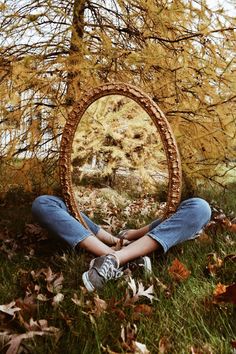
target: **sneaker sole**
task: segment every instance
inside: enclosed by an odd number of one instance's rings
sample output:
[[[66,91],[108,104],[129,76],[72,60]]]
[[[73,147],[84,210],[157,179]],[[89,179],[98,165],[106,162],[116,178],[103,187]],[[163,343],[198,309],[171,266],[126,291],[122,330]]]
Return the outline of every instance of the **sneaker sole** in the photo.
[[[144,269],[146,274],[151,274],[152,272],[152,268],[151,261],[149,257],[145,256],[144,258],[143,256],[144,264]]]
[[[82,278],[84,285],[89,292],[93,292],[95,289],[91,282],[89,281],[88,272],[89,271],[85,272],[84,272],[82,276]]]

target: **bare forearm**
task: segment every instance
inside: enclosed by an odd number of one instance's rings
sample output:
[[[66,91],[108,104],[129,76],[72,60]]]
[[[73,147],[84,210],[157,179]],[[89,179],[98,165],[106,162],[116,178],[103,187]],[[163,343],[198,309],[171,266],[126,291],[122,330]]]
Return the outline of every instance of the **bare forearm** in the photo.
[[[108,245],[113,245],[117,244],[118,241],[119,243],[119,238],[116,237],[112,235],[103,229],[101,228],[96,235],[96,237],[104,243]]]
[[[136,230],[136,229],[127,230],[127,231],[124,235],[125,239],[131,241],[138,239],[142,237],[146,234],[147,234],[149,230],[149,226],[148,225],[141,228]]]

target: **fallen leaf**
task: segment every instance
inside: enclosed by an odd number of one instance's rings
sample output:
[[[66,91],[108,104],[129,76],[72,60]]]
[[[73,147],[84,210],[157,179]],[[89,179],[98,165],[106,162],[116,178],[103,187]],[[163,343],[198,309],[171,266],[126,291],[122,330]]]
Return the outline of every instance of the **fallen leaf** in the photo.
[[[56,293],[60,291],[62,288],[62,283],[64,279],[62,273],[53,273],[50,267],[47,268],[47,269],[43,271],[44,276],[45,274],[45,279],[47,283],[47,290],[52,293]]]
[[[236,340],[231,340],[231,342],[232,348],[236,349]]]
[[[13,301],[11,303],[4,305],[0,305],[0,311],[5,313],[11,316],[15,316],[15,312],[19,311],[22,309],[19,307],[14,307],[16,303],[17,302]]]
[[[131,324],[129,322],[126,326],[122,325],[121,326],[121,342],[122,348],[126,350],[127,351],[131,351],[132,353],[132,345],[135,340],[136,340],[137,334],[137,327],[135,324]]]
[[[213,240],[211,236],[209,236],[206,232],[202,231],[204,232],[201,232],[199,236],[196,238],[196,242],[198,243],[207,244],[212,244]]]
[[[231,224],[230,228],[229,226],[229,231],[234,232],[236,232],[236,224]]]
[[[149,317],[152,315],[153,311],[152,307],[148,306],[150,305],[143,304],[139,304],[134,307],[133,319],[136,320],[140,320],[142,316]]]
[[[134,295],[135,293],[136,295],[137,289],[136,284],[134,279],[131,277],[130,276],[128,284],[130,287]]]
[[[124,350],[128,353],[141,354],[150,354],[150,352],[146,347],[146,345],[136,341],[137,333],[137,325],[128,323],[126,326],[122,325],[121,328],[121,345]]]
[[[30,234],[34,236],[41,236],[41,239],[47,239],[47,234],[45,230],[46,229],[43,229],[40,225],[36,224],[25,224],[25,230],[24,230],[26,234]]]
[[[103,351],[104,352],[110,354],[120,354],[120,353],[112,351],[109,347],[108,344],[105,348],[101,343],[101,348]]]
[[[127,300],[133,302],[133,303],[137,301],[138,301],[139,297],[142,296],[149,298],[150,301],[152,302],[153,299],[155,299],[153,288],[153,285],[152,285],[148,288],[145,291],[143,284],[140,282],[138,282],[138,289],[135,282],[133,278],[131,277],[130,276],[128,284],[130,287],[133,293],[133,295],[130,299],[130,297],[127,297]]]
[[[165,337],[162,337],[159,341],[159,354],[165,354],[169,352],[170,347],[170,343],[168,338],[164,336]]]
[[[234,252],[233,254],[229,254],[225,256],[223,260],[224,260],[224,262],[229,260],[233,262],[236,262],[236,255]]]
[[[215,296],[217,296],[223,293],[225,293],[226,289],[226,285],[219,283],[218,283],[215,288],[214,293]]]
[[[235,223],[231,223],[228,219],[228,222],[225,224],[224,225],[228,231],[233,232],[233,233],[236,232],[236,224]]]
[[[3,348],[8,341],[9,343],[10,338],[11,339],[12,336],[13,335],[6,331],[3,332],[0,332],[0,348]]]
[[[222,285],[221,289],[222,291],[219,290],[220,286],[218,286],[216,290],[214,292],[214,297],[213,301],[217,303],[222,303],[220,302],[227,303],[234,303],[232,304],[236,305],[236,283],[226,286],[221,284]]]
[[[45,334],[42,332],[29,332],[24,334],[16,335],[12,336],[11,340],[6,344],[10,346],[9,347],[6,353],[7,354],[17,354],[18,351],[22,340],[25,339],[32,338],[36,335],[40,335],[41,336]]]
[[[59,337],[60,330],[58,328],[52,327],[48,327],[47,325],[47,321],[45,320],[41,320],[37,322],[32,319],[31,320],[31,325],[28,326],[31,327],[37,327],[42,330],[40,331],[30,331],[26,333],[18,335],[12,335],[12,336],[11,340],[6,344],[10,346],[9,347],[6,353],[7,354],[17,354],[18,351],[20,347],[22,340],[32,338],[35,336],[51,335],[55,335],[57,340]]]
[[[150,352],[147,348],[146,345],[136,341],[133,342],[134,354],[150,354]]]
[[[52,303],[53,306],[58,305],[62,300],[63,302],[64,296],[62,293],[57,293],[53,298]]]
[[[148,298],[152,302],[153,299],[155,299],[154,294],[153,285],[152,285],[148,288],[145,290],[143,285],[142,283],[138,283],[139,286],[137,294],[139,296],[144,296]]]
[[[105,312],[108,306],[106,302],[107,301],[101,300],[97,294],[94,298],[95,307],[92,312],[96,317],[102,316],[100,315]]]
[[[91,314],[92,313],[88,314],[89,317],[92,324],[96,327],[97,325],[95,319]]]
[[[36,298],[37,298],[37,300],[45,302],[50,300],[51,299],[47,298],[48,297],[43,294],[38,294]]]
[[[213,263],[209,263],[207,267],[207,269],[210,274],[210,275],[215,276],[217,272],[217,270],[221,268],[223,264],[223,260],[220,258],[214,253],[207,256],[209,257],[207,258],[211,257]]]
[[[174,280],[179,281],[187,280],[191,273],[178,259],[175,259],[172,263],[172,264],[168,269],[168,271],[170,275]]]
[[[191,354],[213,354],[212,350],[209,345],[204,345],[202,348],[193,346],[191,346],[190,351],[191,349]]]
[[[56,278],[53,283],[53,290],[54,294],[56,291],[56,293],[60,292],[63,286],[62,284],[64,280],[64,277],[62,273],[56,273]]]
[[[121,320],[123,320],[127,317],[126,316],[123,310],[122,310],[118,308],[114,308],[116,309],[112,309],[113,313],[115,313],[117,317]]]
[[[32,316],[36,310],[37,309],[37,305],[35,299],[36,301],[36,296],[33,294],[28,295],[26,292],[26,295],[23,300],[21,299],[16,299],[16,306],[20,307],[21,309],[21,314],[26,314]]]
[[[80,299],[78,299],[78,297],[76,293],[75,293],[71,299],[75,304],[79,306],[83,306],[84,304],[84,302]]]

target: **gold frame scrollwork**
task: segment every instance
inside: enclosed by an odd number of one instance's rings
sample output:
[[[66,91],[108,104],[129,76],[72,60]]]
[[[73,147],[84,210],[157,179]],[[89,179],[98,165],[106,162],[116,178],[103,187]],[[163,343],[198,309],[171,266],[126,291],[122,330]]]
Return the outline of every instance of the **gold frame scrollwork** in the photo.
[[[125,96],[130,98],[137,102],[147,113],[154,123],[160,135],[163,144],[168,166],[168,187],[167,200],[163,218],[170,216],[176,209],[180,201],[182,184],[181,165],[180,156],[176,142],[170,126],[165,116],[156,103],[150,97],[135,86],[125,83],[107,83],[91,89],[85,92],[79,101],[75,105],[73,109],[69,115],[62,134],[60,149],[59,164],[59,174],[63,197],[68,208],[73,216],[81,222],[86,227],[87,227],[81,215],[73,192],[71,170],[71,160],[72,144],[76,130],[81,119],[86,110],[92,103],[98,99],[112,94]]]

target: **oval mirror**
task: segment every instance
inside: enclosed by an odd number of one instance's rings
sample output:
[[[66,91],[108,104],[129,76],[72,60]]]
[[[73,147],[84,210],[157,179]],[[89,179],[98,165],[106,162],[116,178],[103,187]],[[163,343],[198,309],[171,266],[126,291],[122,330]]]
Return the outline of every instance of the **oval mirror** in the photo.
[[[161,202],[163,207],[161,217],[165,218],[174,212],[180,201],[181,189],[181,168],[178,150],[172,131],[164,115],[155,103],[145,94],[135,87],[124,83],[102,85],[87,92],[75,106],[68,118],[62,135],[59,164],[60,168],[60,178],[63,196],[66,203],[73,216],[86,226],[80,214],[80,210],[89,210],[86,201],[93,204],[90,211],[102,209],[110,221],[113,207],[113,214],[119,213],[120,218],[134,216],[138,209],[139,225],[146,213],[157,212]],[[125,221],[120,219],[120,226],[124,227]],[[140,203],[143,211],[140,216]],[[109,201],[113,201],[109,208]],[[118,209],[122,207],[123,213]]]

